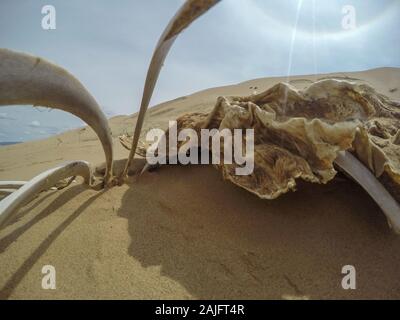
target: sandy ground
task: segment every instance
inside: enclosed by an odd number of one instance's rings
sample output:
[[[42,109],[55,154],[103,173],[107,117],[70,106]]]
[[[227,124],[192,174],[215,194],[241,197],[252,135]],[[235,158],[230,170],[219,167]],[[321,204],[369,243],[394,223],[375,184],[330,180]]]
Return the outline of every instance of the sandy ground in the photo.
[[[166,166],[133,179],[129,184],[97,192],[77,183],[63,190],[45,192],[20,211],[0,232],[0,298],[23,299],[79,298],[168,299],[294,299],[298,298],[321,299],[343,298],[400,299],[400,238],[391,232],[380,209],[359,186],[341,176],[325,186],[302,183],[296,192],[287,194],[274,201],[263,200],[223,180],[218,171],[209,166]],[[86,128],[70,131],[48,139],[0,148],[0,180],[25,180],[65,160],[85,159],[95,165],[105,160],[100,145],[91,129]],[[144,130],[155,127],[166,128],[168,121],[186,112],[211,110],[218,95],[248,95],[257,87],[258,93],[285,78],[254,79],[237,85],[210,89],[158,105],[150,110]],[[400,100],[400,69],[383,68],[355,73],[293,77],[290,82],[301,89],[315,80],[329,76],[368,83],[395,100]],[[117,159],[127,158],[128,152],[119,145],[117,135],[132,131],[137,115],[112,117],[110,123],[115,139],[115,154]],[[357,290],[342,290],[342,267],[347,264],[354,265],[357,273]],[[43,265],[53,265],[56,269],[57,290],[43,290],[41,286]]]

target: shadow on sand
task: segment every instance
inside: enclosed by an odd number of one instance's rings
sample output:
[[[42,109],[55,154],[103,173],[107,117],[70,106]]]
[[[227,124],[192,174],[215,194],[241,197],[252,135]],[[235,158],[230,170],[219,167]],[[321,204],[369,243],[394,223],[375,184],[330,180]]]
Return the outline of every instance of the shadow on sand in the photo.
[[[83,203],[65,220],[55,229],[53,231],[49,230],[49,234],[46,238],[13,274],[0,291],[0,299],[7,299],[25,276],[38,260],[48,249],[51,245],[70,224],[87,208],[99,197],[103,194],[103,190]],[[3,252],[10,244],[18,239],[18,237],[34,225],[62,206],[64,204],[80,193],[87,189],[84,185],[80,185],[68,189],[60,195],[41,212],[24,225],[18,228],[9,235],[0,240],[0,252]]]
[[[391,233],[382,212],[361,188],[346,179],[334,181],[325,186],[304,184],[294,193],[290,193],[272,201],[262,200],[242,189],[222,180],[219,172],[211,167],[199,166],[165,166],[157,171],[142,175],[123,196],[121,209],[118,214],[128,220],[128,231],[131,238],[129,253],[145,267],[161,266],[161,274],[180,283],[193,297],[203,299],[251,299],[282,298],[288,299],[307,298],[400,298],[400,272],[399,257],[400,239]],[[355,265],[357,272],[357,290],[346,291],[341,288],[342,267],[348,264]],[[397,280],[392,277],[397,273]]]

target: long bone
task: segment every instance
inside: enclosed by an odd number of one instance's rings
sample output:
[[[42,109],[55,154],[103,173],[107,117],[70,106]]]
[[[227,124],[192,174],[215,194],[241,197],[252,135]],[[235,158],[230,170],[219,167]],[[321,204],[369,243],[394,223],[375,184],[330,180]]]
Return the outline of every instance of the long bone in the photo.
[[[20,208],[31,201],[37,194],[55,185],[59,181],[74,176],[83,176],[85,183],[89,183],[91,176],[91,170],[87,161],[70,161],[42,173],[30,180],[20,188],[7,196],[7,197],[0,201],[0,227],[2,227],[9,217]]]
[[[364,166],[358,159],[348,152],[340,152],[335,161],[336,165],[342,170],[354,179],[357,183],[361,185],[380,207],[386,216],[389,224],[396,234],[400,234],[400,205],[391,195],[367,167]]]
[[[73,76],[62,68],[40,58],[6,49],[0,49],[0,106],[13,105],[32,105],[45,106],[58,109],[69,112],[78,117],[88,124],[95,132],[98,136],[104,150],[106,161],[106,170],[104,178],[105,185],[110,180],[112,173],[113,150],[111,132],[109,128],[107,120],[95,100],[80,82]]]
[[[153,54],[147,74],[140,108],[136,124],[132,142],[132,146],[124,169],[122,173],[121,180],[123,180],[127,175],[130,166],[135,155],[146,112],[148,108],[161,68],[170,49],[179,34],[195,20],[220,1],[221,0],[187,0],[181,7],[166,27],[159,40]]]
[[[136,124],[129,156],[126,163],[122,178],[126,176],[136,151],[142,127],[147,109],[157,80],[162,66],[167,55],[173,43],[179,34],[197,18],[206,12],[221,0],[187,0],[172,19],[167,26],[159,40],[155,50],[148,70],[138,117]],[[396,233],[400,233],[400,208],[398,203],[369,170],[351,154],[347,152],[344,154],[339,155],[335,162],[340,167],[356,180],[376,202],[381,208]],[[142,172],[146,171],[151,167],[147,163]]]

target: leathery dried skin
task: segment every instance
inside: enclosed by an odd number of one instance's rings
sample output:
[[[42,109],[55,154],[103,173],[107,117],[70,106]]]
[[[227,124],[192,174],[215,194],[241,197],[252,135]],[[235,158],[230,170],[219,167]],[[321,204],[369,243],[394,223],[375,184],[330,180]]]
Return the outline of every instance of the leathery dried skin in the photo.
[[[400,109],[399,104],[376,92],[372,87],[339,80],[328,79],[317,82],[304,90],[299,90],[287,84],[280,83],[260,94],[244,97],[220,97],[212,111],[208,114],[197,113],[184,115],[178,119],[178,130],[189,128],[195,129],[199,134],[201,128],[236,129],[254,128],[254,172],[247,176],[235,175],[236,164],[221,164],[216,166],[222,171],[224,178],[256,194],[262,198],[273,199],[290,190],[294,190],[298,178],[311,182],[326,183],[336,175],[333,163],[339,151],[348,150],[358,157],[381,181],[392,195],[399,201],[400,171],[400,133]]]

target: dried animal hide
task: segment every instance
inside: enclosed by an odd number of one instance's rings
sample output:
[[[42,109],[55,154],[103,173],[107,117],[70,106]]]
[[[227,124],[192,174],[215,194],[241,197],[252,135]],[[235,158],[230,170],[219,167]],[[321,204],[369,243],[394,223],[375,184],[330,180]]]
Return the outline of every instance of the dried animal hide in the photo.
[[[236,164],[220,164],[215,166],[222,172],[224,178],[266,199],[273,199],[284,193],[295,189],[297,178],[316,183],[327,183],[337,174],[333,164],[339,151],[348,150],[364,163],[382,182],[390,193],[400,202],[400,105],[375,91],[372,87],[339,80],[327,79],[315,83],[303,91],[297,89],[287,84],[280,83],[262,93],[245,97],[219,97],[212,112],[187,114],[177,119],[178,131],[188,128],[194,129],[200,138],[200,129],[254,129],[254,170],[252,174],[240,176],[235,174]],[[221,155],[224,151],[221,142]]]

